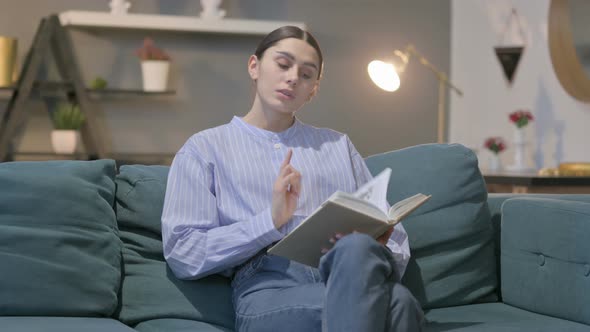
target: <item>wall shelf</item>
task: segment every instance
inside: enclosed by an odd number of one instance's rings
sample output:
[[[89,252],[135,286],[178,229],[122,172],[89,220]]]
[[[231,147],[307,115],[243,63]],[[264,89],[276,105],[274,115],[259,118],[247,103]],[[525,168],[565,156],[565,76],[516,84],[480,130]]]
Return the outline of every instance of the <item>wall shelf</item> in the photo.
[[[265,35],[277,28],[287,25],[294,25],[306,30],[305,24],[301,22],[257,20],[235,19],[230,18],[216,19],[202,19],[198,17],[171,15],[133,14],[125,14],[117,15],[106,12],[90,11],[67,11],[59,14],[59,18],[62,26],[98,27],[105,28],[118,28],[148,30],[160,30],[228,34],[251,35]]]
[[[176,92],[172,90],[159,91],[155,92],[149,91],[145,91],[141,89],[114,88],[94,89],[87,87],[86,86],[85,91],[93,95],[115,95],[119,94],[126,95],[171,95]],[[33,84],[33,89],[46,93],[56,93],[60,92],[71,93],[75,92],[73,83],[66,82],[44,81],[38,81]]]
[[[145,96],[166,96],[175,94],[175,90],[155,91],[145,91],[141,89],[114,88],[94,89],[87,87],[86,86],[85,91],[92,96],[98,97],[99,96]],[[33,85],[33,90],[40,93],[40,95],[45,97],[60,96],[60,93],[74,93],[74,88],[73,83],[49,81],[36,81]],[[12,92],[18,88],[14,86],[12,87],[0,87],[0,100],[6,100],[10,99]]]

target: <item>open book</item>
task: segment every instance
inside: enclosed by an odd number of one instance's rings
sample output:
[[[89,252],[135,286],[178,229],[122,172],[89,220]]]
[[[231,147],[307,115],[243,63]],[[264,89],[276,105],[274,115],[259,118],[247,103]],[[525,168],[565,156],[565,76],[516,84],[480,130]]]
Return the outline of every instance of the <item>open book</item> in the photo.
[[[330,248],[329,239],[337,233],[347,234],[354,231],[364,233],[376,238],[398,223],[413,211],[428,200],[432,196],[419,193],[396,203],[387,210],[388,204],[386,198],[387,190],[392,169],[387,168],[352,194],[338,191],[333,194],[318,208],[290,233],[268,250],[269,254],[279,255],[298,262],[318,268],[322,248]]]

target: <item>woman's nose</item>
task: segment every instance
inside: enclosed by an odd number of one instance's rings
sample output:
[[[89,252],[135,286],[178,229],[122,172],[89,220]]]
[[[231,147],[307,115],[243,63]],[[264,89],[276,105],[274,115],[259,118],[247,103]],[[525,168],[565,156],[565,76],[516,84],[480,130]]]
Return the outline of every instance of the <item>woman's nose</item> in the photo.
[[[297,84],[299,78],[299,74],[297,69],[296,69],[294,65],[288,72],[287,75],[287,83],[293,85]]]

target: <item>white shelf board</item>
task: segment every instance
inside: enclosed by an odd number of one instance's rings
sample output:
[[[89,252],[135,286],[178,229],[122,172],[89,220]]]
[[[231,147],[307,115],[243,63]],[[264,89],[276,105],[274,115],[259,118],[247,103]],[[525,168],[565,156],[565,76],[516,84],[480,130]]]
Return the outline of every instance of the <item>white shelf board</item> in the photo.
[[[253,35],[265,35],[277,28],[287,25],[294,25],[306,30],[304,22],[274,21],[237,19],[226,18],[218,19],[203,19],[196,17],[169,15],[133,14],[111,14],[106,12],[90,11],[67,11],[59,14],[59,18],[62,26],[117,28],[149,30],[161,30],[212,33]]]

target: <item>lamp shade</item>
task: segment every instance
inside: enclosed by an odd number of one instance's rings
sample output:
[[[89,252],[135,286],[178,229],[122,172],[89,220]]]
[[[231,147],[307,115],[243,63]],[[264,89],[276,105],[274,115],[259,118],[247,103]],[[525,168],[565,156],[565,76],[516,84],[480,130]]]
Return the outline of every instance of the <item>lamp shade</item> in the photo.
[[[392,92],[397,90],[400,85],[400,78],[396,70],[395,66],[391,63],[385,62],[378,60],[374,60],[369,63],[367,70],[370,77],[373,82],[380,88],[386,91]]]

